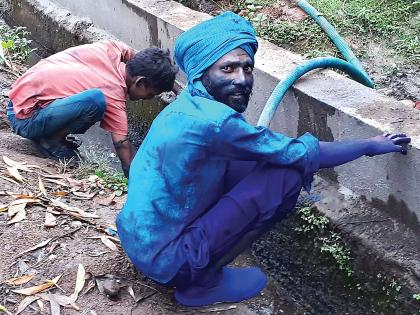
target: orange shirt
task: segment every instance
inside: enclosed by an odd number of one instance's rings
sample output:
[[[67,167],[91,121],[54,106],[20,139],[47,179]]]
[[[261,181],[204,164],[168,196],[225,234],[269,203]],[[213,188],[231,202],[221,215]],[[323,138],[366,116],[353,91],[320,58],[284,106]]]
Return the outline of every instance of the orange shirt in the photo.
[[[9,93],[9,97],[13,103],[14,111],[17,118],[22,119],[30,117],[35,110],[46,106],[54,100],[64,98],[92,88],[98,88],[105,94],[106,102],[106,109],[104,117],[100,124],[103,129],[118,134],[127,135],[128,131],[126,104],[127,87],[125,82],[126,76],[126,62],[134,57],[134,51],[128,46],[120,42],[112,41],[101,41],[94,43],[73,47],[53,55],[40,61],[14,83]]]

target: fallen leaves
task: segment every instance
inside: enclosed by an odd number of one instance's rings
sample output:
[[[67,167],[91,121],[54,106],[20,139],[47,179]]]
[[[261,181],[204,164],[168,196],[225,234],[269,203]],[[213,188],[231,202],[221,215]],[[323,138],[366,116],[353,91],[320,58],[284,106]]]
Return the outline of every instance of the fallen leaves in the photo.
[[[61,276],[59,276],[51,280],[47,280],[46,282],[39,285],[23,289],[16,290],[12,290],[12,292],[19,294],[30,296],[31,295],[42,292],[54,286],[56,286]]]
[[[17,315],[21,313],[24,310],[31,304],[40,298],[36,296],[28,296],[22,300],[18,307],[15,315]]]
[[[42,194],[43,195],[45,196],[43,197],[47,197],[47,192],[44,185],[42,180],[40,176],[38,176],[38,183],[39,189]]]
[[[5,281],[3,282],[6,284],[13,286],[21,285],[26,283],[32,280],[34,276],[32,275],[24,275],[24,276],[12,278]]]
[[[24,178],[23,177],[19,172],[17,168],[7,167],[7,169],[8,175],[9,175],[15,179],[19,182],[23,183],[24,182]]]
[[[101,239],[102,243],[109,248],[114,251],[118,251],[118,248],[115,243],[110,240],[110,238],[105,235],[102,235],[100,239]]]
[[[52,238],[45,240],[34,246],[18,254],[17,257],[21,257],[23,255],[27,253],[44,247],[50,243],[52,239]]]

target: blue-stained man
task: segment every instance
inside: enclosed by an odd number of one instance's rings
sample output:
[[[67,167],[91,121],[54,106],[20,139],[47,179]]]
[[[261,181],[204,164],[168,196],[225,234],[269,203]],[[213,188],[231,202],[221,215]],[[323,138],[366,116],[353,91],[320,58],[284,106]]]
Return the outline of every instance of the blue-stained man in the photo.
[[[179,303],[189,306],[201,306],[221,302],[236,302],[256,296],[266,285],[266,275],[257,267],[246,268],[226,267],[231,261],[254,241],[293,210],[302,187],[308,190],[314,174],[321,168],[333,167],[353,160],[364,155],[371,156],[393,152],[407,153],[401,144],[411,142],[404,134],[384,135],[362,140],[335,142],[322,142],[308,133],[298,138],[290,138],[263,127],[254,127],[246,122],[241,114],[246,110],[253,85],[254,56],[258,46],[254,30],[250,23],[234,13],[228,12],[199,24],[176,38],[175,61],[188,78],[188,87],[158,115],[132,163],[126,204],[117,218],[118,233],[124,250],[138,270],[157,282],[175,287],[175,297]]]

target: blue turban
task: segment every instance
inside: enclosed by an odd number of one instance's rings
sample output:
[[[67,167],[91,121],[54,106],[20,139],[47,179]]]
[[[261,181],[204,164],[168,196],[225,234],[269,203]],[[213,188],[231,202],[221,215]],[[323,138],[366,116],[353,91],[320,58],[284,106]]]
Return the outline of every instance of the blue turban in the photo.
[[[236,14],[232,12],[226,12],[201,23],[181,34],[177,39],[175,44],[174,57],[176,63],[187,76],[189,92],[193,95],[198,95],[210,97],[199,79],[206,69],[227,53],[239,47],[243,49],[253,59],[258,47],[255,31],[250,22]]]

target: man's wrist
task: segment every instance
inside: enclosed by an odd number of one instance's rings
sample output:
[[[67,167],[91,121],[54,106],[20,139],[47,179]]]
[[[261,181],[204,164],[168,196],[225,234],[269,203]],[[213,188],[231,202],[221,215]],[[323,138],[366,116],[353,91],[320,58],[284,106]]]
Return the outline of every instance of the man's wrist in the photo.
[[[124,174],[126,178],[130,178],[129,177],[130,166],[126,166],[122,165],[122,169]]]

